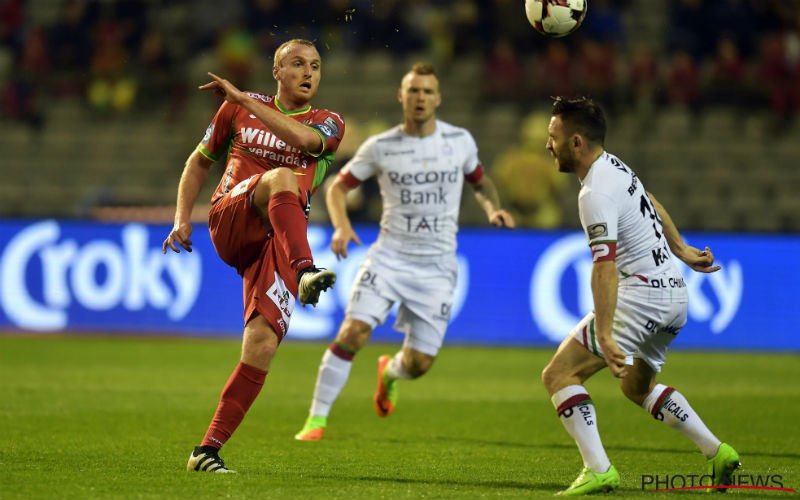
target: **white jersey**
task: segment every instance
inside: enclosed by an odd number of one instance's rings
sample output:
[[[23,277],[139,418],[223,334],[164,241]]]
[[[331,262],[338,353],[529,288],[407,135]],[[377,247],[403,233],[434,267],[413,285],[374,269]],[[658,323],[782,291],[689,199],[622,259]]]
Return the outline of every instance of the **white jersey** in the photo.
[[[437,120],[434,133],[424,137],[407,135],[400,125],[369,138],[342,170],[343,175],[350,174],[361,182],[376,174],[383,202],[380,234],[376,245],[414,256],[432,256],[455,252],[459,213],[464,177],[476,172],[480,165],[476,143],[470,133],[465,129]]]
[[[626,165],[614,155],[605,152],[593,163],[583,181],[579,196],[579,211],[581,223],[592,248],[595,261],[613,256],[618,269],[623,278],[637,276],[640,282],[659,289],[662,284],[648,281],[665,277],[664,288],[685,288],[662,229],[662,222],[637,175]]]

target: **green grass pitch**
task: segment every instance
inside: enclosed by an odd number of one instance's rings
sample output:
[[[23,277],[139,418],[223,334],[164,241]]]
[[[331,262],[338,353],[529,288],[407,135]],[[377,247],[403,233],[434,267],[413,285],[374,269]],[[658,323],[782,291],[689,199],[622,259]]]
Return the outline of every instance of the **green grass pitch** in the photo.
[[[381,352],[395,352],[397,345],[371,345],[357,355],[350,379],[332,413],[324,442],[303,443],[292,440],[305,418],[324,344],[287,341],[279,350],[263,391],[221,455],[239,475],[196,474],[185,471],[187,455],[202,436],[217,404],[219,392],[239,357],[238,340],[75,337],[6,336],[0,337],[0,498],[5,498],[464,498],[547,498],[573,480],[581,466],[577,449],[559,422],[538,377],[553,349],[445,347],[431,372],[419,381],[401,381],[399,407],[389,419],[377,418],[372,407],[376,359]],[[743,460],[742,474],[781,475],[784,486],[800,490],[800,383],[800,359],[795,355],[707,353],[672,351],[661,380],[683,392],[714,433],[737,448]],[[623,476],[619,496],[649,498],[701,494],[641,491],[642,474],[702,474],[704,461],[691,443],[624,399],[607,370],[586,384],[597,406],[600,430],[611,459]],[[739,497],[793,497],[790,493],[738,490],[727,493]]]

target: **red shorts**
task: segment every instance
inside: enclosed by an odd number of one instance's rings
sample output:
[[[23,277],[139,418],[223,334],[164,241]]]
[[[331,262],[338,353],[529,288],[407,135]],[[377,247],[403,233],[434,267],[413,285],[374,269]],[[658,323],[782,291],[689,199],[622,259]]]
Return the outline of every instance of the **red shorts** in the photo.
[[[273,231],[269,223],[262,220],[252,201],[258,181],[263,173],[246,179],[214,203],[209,213],[209,229],[212,241],[218,254],[223,261],[234,268],[243,279],[244,317],[245,325],[257,314],[263,316],[282,340],[288,329],[295,302],[298,286],[295,272],[291,268],[288,258],[273,237]]]

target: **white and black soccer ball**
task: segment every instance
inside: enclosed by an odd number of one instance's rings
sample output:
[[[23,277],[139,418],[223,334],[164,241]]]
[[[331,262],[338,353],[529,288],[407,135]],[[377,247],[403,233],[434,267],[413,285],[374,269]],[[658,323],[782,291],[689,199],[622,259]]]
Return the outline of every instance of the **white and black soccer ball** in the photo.
[[[531,25],[542,34],[549,37],[562,37],[574,32],[579,28],[586,15],[588,7],[588,0],[525,0],[525,8],[527,17]]]

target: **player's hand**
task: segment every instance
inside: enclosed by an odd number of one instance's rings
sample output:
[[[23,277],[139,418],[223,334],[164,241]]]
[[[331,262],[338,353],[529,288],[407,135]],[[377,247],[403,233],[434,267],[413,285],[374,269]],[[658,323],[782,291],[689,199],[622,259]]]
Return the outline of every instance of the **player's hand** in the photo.
[[[176,243],[182,248],[188,252],[192,252],[192,242],[190,238],[192,233],[192,226],[190,222],[185,222],[180,224],[175,225],[168,236],[164,241],[162,245],[162,253],[166,254],[168,248],[177,253],[180,253],[180,249],[176,245]]]
[[[229,81],[211,72],[206,73],[212,78],[212,81],[198,87],[201,90],[212,90],[225,99],[225,100],[234,104],[240,104],[245,97],[244,93],[241,91]]]
[[[621,351],[616,342],[611,336],[604,337],[606,338],[600,337],[598,339],[607,364],[613,375],[618,378],[623,378],[626,374],[626,355]]]
[[[331,244],[330,245],[331,249],[337,257],[337,261],[347,257],[347,248],[350,241],[352,241],[358,245],[362,244],[358,236],[352,228],[340,228],[335,230],[331,240]]]
[[[495,226],[499,227],[514,228],[515,226],[515,222],[513,216],[506,210],[501,209],[493,212],[489,217],[489,222]]]
[[[682,253],[679,258],[695,271],[705,273],[712,273],[717,271],[722,267],[718,265],[714,266],[714,257],[709,247],[705,247],[705,249],[701,251],[700,249],[686,245]]]

